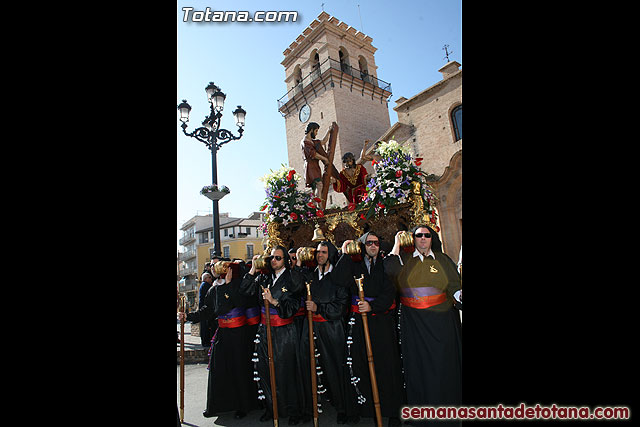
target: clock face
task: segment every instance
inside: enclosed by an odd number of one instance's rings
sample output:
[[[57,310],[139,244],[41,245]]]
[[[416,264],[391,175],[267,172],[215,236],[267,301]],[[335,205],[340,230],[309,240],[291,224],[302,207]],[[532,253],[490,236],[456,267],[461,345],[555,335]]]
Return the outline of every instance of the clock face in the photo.
[[[299,118],[302,123],[304,123],[308,121],[311,113],[310,108],[308,104],[305,104],[300,110],[299,114]]]

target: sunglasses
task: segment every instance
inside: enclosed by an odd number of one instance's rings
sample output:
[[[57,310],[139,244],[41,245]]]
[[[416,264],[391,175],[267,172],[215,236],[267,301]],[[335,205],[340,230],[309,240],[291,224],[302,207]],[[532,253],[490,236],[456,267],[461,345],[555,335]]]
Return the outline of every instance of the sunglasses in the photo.
[[[272,258],[278,261],[280,261],[284,258],[280,256],[272,256]]]
[[[378,241],[367,241],[365,242],[366,246],[372,246],[370,245],[380,246],[380,242]]]
[[[416,233],[415,236],[416,238],[420,238],[422,237],[427,238],[431,238],[431,234],[429,233]]]
[[[297,257],[294,256],[290,258],[295,261],[296,259],[297,261]]]

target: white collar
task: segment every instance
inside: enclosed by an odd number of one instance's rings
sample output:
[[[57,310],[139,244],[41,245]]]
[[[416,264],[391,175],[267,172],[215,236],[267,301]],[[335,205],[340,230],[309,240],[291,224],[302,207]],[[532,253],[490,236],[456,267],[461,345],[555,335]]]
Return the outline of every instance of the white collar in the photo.
[[[279,273],[275,273],[274,271],[274,275],[275,279],[273,280],[274,284],[278,279],[286,270],[286,268],[282,268]]]
[[[416,248],[413,253],[413,257],[419,257],[421,261],[425,260],[423,256]],[[427,256],[431,255],[433,258],[434,259],[435,259],[435,255],[431,249],[428,251]]]
[[[319,267],[321,266],[317,266],[315,270],[313,270],[318,272],[318,278],[321,279],[323,278],[322,273]],[[333,267],[331,263],[329,263],[329,267],[326,269],[324,273],[325,275],[333,270]]]

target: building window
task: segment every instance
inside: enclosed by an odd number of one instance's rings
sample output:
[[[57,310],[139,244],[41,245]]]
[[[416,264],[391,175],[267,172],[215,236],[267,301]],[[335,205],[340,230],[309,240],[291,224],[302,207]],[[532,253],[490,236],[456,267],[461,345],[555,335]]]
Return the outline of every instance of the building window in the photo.
[[[252,234],[251,233],[251,229],[250,227],[246,227],[245,229],[245,233],[248,235]]]
[[[451,117],[452,122],[454,130],[455,137],[455,141],[462,140],[462,105],[459,105],[452,110]]]
[[[226,227],[224,230],[224,236],[227,237],[228,235],[228,230]]]
[[[246,245],[247,255],[246,259],[251,259],[254,255],[254,248],[253,244],[248,244]]]
[[[351,68],[349,62],[349,57],[347,51],[343,48],[345,47],[340,47],[339,52],[339,60],[341,68],[342,71],[347,74],[351,74]]]
[[[208,241],[208,235],[205,231],[205,233],[200,233],[199,236],[199,243],[207,243]]]
[[[359,56],[359,60],[360,76],[363,81],[369,82],[371,81],[369,76],[367,64],[366,60],[363,56]]]
[[[230,258],[230,246],[224,246],[223,249],[223,257],[228,258]]]

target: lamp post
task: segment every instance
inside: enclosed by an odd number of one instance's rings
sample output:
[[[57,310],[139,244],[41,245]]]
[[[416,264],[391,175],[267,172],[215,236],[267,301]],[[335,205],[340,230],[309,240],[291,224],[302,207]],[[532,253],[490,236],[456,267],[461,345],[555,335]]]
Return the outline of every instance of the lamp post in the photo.
[[[205,89],[210,106],[210,113],[204,120],[201,127],[197,128],[190,133],[186,131],[188,124],[191,107],[185,99],[177,106],[180,113],[181,126],[185,135],[196,139],[205,144],[211,152],[212,166],[212,184],[217,185],[217,152],[221,146],[231,141],[240,139],[243,135],[246,111],[239,106],[233,112],[238,128],[239,137],[234,135],[229,131],[220,127],[220,123],[226,95],[222,93],[221,89],[211,81]],[[213,198],[213,205],[214,252],[221,256],[221,247],[220,238],[218,198]]]

